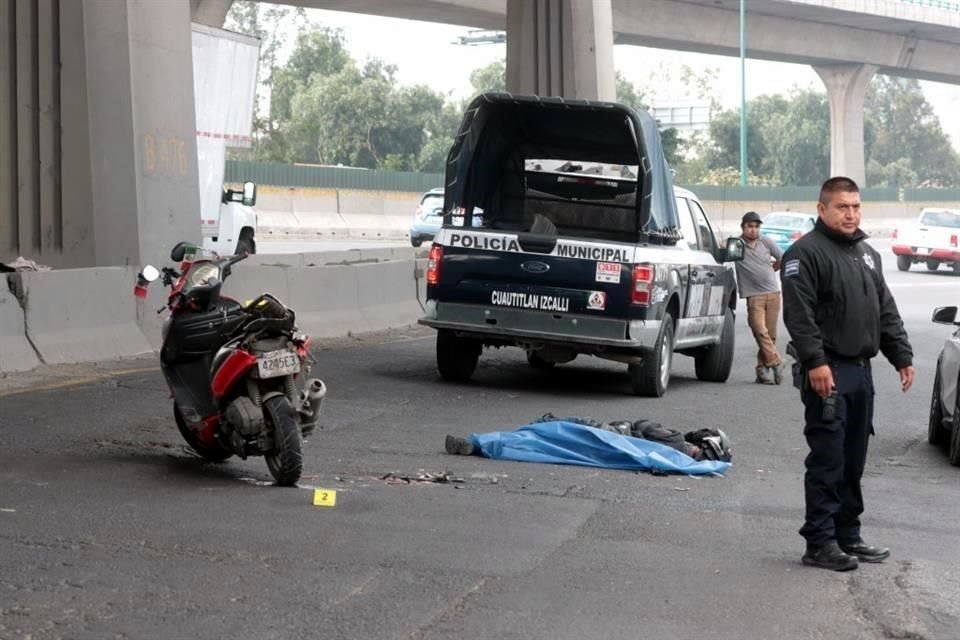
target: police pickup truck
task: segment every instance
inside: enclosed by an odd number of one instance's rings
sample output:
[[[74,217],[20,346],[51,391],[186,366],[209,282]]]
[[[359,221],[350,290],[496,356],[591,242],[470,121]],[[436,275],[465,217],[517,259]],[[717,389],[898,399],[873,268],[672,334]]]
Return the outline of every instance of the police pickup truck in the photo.
[[[436,355],[439,372],[445,379],[466,380],[472,376],[484,347],[516,346],[525,350],[531,367],[547,368],[585,354],[627,364],[634,394],[661,397],[668,386],[673,353],[693,356],[698,379],[723,383],[728,378],[733,359],[736,288],[733,269],[723,263],[743,258],[743,241],[733,237],[721,248],[701,204],[691,192],[673,187],[655,121],[647,114],[618,104],[484,93],[469,105],[447,160],[444,221],[428,254],[425,314],[420,323],[437,329]],[[469,213],[461,226],[452,224],[452,212],[471,212],[476,208],[484,210],[482,222],[474,226]]]

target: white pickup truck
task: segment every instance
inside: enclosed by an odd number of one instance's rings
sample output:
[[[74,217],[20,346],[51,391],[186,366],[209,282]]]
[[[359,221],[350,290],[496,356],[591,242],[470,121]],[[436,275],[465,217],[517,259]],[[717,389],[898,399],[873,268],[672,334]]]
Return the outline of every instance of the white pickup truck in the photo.
[[[894,231],[892,249],[897,258],[897,266],[900,271],[908,271],[914,262],[924,262],[930,271],[936,271],[942,262],[950,265],[954,271],[960,273],[960,221],[960,209],[936,208],[924,208],[915,222]]]

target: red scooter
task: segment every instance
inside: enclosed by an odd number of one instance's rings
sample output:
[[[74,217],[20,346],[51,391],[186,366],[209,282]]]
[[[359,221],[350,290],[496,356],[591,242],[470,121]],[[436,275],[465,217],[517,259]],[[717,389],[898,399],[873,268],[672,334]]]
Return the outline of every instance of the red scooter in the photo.
[[[304,380],[312,362],[309,352],[310,339],[296,329],[295,313],[267,292],[244,305],[219,293],[224,280],[231,275],[232,265],[246,258],[246,254],[222,258],[183,241],[171,250],[171,260],[179,264],[180,273],[170,267],[159,270],[148,264],[138,275],[134,294],[145,299],[149,283],[160,278],[170,290],[166,307],[171,312],[163,326],[163,339],[160,352],[161,366],[174,400],[174,416],[179,431],[188,444],[205,459],[220,462],[236,454],[244,459],[252,455],[263,455],[277,485],[293,486],[302,474],[302,437],[316,429],[320,406],[327,389],[318,378]]]

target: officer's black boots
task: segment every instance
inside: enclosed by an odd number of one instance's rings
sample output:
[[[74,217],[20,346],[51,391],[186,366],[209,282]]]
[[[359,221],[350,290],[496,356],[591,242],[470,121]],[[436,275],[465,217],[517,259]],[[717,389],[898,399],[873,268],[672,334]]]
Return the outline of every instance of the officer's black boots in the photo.
[[[888,548],[881,548],[868,545],[861,540],[855,543],[840,545],[840,549],[847,554],[855,556],[860,562],[878,563],[882,562],[890,556],[890,552]]]
[[[801,559],[804,565],[833,570],[838,571],[846,571],[858,568],[858,560],[856,556],[845,553],[835,541],[824,545],[812,545],[808,543],[806,552]]]

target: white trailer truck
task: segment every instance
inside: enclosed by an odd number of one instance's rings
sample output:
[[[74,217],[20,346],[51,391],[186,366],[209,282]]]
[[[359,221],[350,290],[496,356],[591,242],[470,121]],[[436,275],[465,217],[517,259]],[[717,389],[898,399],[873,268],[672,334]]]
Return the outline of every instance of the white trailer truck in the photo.
[[[252,126],[255,102],[260,45],[258,38],[195,23],[192,27],[192,44],[200,200],[201,232],[204,248],[225,255],[256,252],[256,214],[252,208],[256,202],[256,184],[246,182],[241,191],[224,188],[226,149],[230,147],[249,148],[252,142]]]

